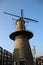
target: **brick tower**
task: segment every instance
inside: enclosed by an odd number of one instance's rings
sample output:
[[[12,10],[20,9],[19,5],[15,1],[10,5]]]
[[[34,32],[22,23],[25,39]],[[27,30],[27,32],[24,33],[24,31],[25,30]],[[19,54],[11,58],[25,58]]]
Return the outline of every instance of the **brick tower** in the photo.
[[[21,17],[17,20],[16,21],[16,31],[10,34],[10,38],[15,41],[14,44],[14,63],[17,65],[34,65],[33,58],[30,46],[29,42],[29,38],[30,39],[33,37],[33,33],[29,31],[28,32],[25,28],[25,22],[23,18]]]

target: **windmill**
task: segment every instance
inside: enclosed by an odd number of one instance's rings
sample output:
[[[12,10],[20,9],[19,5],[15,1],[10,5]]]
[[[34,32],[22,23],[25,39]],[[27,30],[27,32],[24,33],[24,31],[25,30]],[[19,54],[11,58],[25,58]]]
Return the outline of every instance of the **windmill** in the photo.
[[[34,65],[33,57],[32,54],[29,42],[28,40],[32,38],[33,37],[33,33],[31,31],[27,31],[25,28],[25,23],[26,21],[25,20],[37,22],[39,21],[33,19],[24,17],[23,14],[23,10],[21,8],[21,16],[16,15],[5,12],[3,13],[6,14],[17,17],[19,18],[17,20],[15,19],[12,20],[16,20],[16,31],[10,34],[9,38],[10,36],[10,40],[11,38],[14,42],[15,40],[14,51],[14,62],[18,65]]]

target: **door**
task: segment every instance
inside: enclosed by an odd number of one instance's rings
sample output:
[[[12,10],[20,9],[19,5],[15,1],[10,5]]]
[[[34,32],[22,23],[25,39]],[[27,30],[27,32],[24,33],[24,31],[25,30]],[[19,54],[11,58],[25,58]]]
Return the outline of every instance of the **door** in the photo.
[[[20,61],[20,65],[25,65],[25,61]]]

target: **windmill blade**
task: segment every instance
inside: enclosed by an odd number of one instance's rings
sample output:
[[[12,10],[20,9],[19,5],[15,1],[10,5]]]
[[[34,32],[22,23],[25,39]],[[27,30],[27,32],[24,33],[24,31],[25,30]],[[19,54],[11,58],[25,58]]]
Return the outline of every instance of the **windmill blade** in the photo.
[[[23,9],[21,9],[21,17],[23,17]]]
[[[21,18],[23,18],[23,19],[32,21],[39,22],[36,20],[24,17],[23,16],[23,10],[21,9]],[[9,13],[5,12],[3,13],[6,14],[17,17],[20,17],[20,16]]]
[[[32,19],[24,17],[24,19],[33,21],[38,22],[37,20]]]
[[[13,14],[12,14],[5,12],[3,13],[6,14],[13,16],[19,17],[21,17]]]

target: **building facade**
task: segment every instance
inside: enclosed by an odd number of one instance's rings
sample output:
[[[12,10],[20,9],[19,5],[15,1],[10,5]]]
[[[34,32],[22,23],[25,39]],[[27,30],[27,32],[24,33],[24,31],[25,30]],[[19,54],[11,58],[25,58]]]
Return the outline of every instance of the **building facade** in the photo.
[[[43,56],[40,56],[36,58],[36,65],[43,65]]]
[[[1,47],[0,48],[0,65],[13,65],[13,56],[11,52],[10,54],[10,52],[6,50]]]

